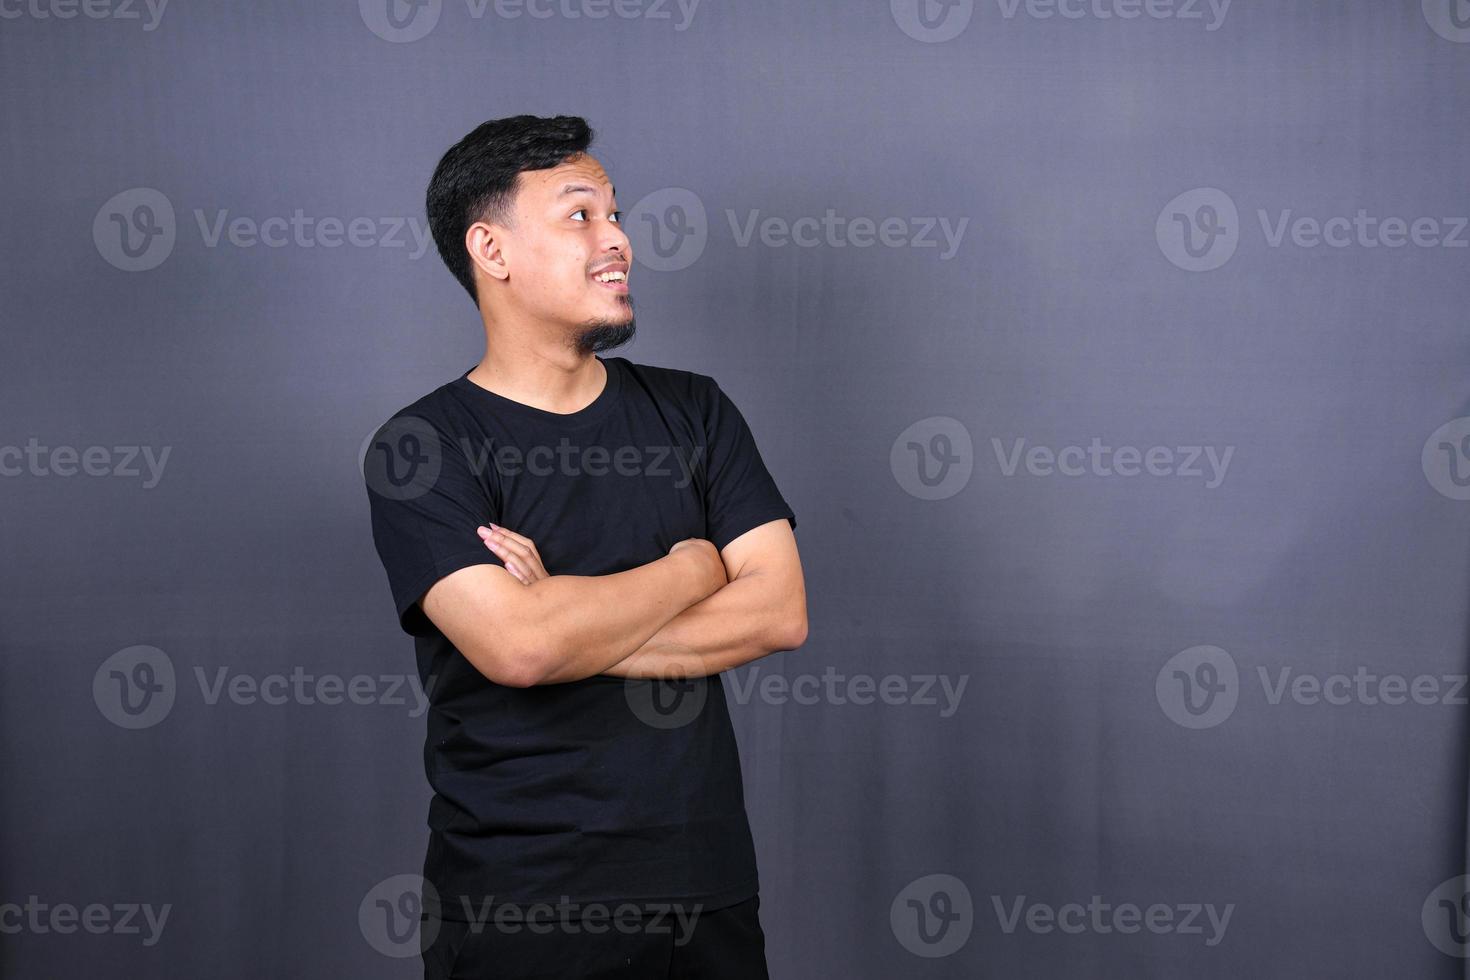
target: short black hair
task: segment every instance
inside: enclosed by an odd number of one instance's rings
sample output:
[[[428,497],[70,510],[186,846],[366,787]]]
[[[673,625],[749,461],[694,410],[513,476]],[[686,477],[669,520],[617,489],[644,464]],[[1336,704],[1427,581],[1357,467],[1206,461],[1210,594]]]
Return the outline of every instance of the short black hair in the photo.
[[[548,169],[586,151],[595,135],[584,119],[576,116],[539,117],[532,115],[519,115],[483,122],[453,146],[440,159],[427,189],[426,208],[429,227],[441,258],[478,308],[472,265],[464,241],[468,227],[479,220],[510,224],[519,173],[524,170]]]

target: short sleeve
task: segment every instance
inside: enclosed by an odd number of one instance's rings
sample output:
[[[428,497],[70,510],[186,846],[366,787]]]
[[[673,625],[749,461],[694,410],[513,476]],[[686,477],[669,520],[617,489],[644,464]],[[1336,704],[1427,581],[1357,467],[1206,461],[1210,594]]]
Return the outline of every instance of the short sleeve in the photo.
[[[720,550],[747,531],[774,520],[786,518],[794,530],[797,522],[794,513],[781,494],[765,465],[746,422],[736,406],[716,383],[709,379],[704,412],[704,425],[707,442],[705,501],[708,539]]]
[[[370,504],[373,540],[388,580],[401,628],[412,636],[431,635],[436,629],[417,603],[430,586],[448,574],[473,564],[504,564],[478,539],[477,526],[500,519],[484,483],[473,471],[465,454],[442,430],[422,416],[399,414],[383,425],[372,438],[363,461],[363,474]]]

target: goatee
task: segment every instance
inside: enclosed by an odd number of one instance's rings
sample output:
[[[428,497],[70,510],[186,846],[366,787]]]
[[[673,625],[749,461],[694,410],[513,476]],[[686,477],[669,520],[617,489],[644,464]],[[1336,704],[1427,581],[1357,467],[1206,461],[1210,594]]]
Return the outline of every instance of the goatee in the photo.
[[[600,318],[589,321],[583,325],[574,340],[574,348],[582,355],[598,353],[620,347],[633,339],[636,328],[635,318],[631,313],[626,321],[622,322],[608,318]]]

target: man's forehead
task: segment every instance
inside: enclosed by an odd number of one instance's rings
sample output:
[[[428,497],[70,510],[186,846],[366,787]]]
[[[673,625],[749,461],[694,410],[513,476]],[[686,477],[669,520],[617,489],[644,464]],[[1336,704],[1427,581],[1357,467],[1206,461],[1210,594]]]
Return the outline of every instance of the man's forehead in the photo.
[[[578,193],[600,194],[606,191],[615,195],[615,188],[603,168],[594,160],[588,159],[565,163],[545,170],[532,172],[539,190],[548,197],[559,198]]]

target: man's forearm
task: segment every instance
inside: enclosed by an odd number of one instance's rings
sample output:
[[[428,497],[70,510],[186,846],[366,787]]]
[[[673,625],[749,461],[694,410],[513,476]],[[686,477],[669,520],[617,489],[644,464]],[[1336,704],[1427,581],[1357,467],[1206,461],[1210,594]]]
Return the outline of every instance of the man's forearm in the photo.
[[[627,571],[601,576],[551,576],[528,585],[527,592],[536,598],[529,610],[542,646],[543,667],[535,683],[558,683],[577,680],[597,674],[635,652],[674,617],[702,598],[697,577],[690,574],[691,556],[676,553]]]
[[[747,663],[777,651],[793,649],[801,644],[791,633],[791,622],[804,618],[804,596],[773,594],[773,587],[757,573],[738,577],[713,594],[681,611],[629,656],[601,672],[612,676],[665,679],[711,675]]]

